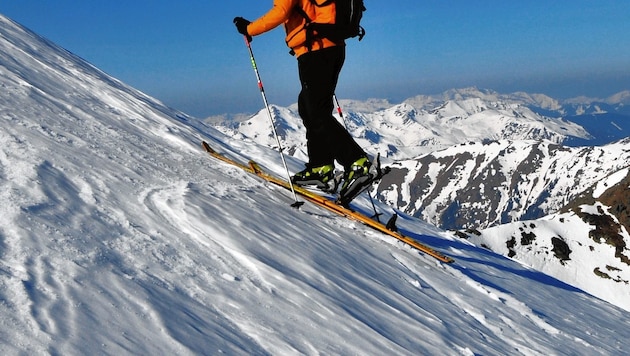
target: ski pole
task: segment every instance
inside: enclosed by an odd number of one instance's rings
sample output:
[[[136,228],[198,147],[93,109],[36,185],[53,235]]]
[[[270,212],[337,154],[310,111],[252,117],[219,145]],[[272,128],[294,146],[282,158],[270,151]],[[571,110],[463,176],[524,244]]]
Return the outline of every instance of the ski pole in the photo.
[[[271,125],[273,133],[277,143],[283,165],[287,174],[288,182],[295,201],[291,206],[297,208],[298,208],[305,203],[299,201],[295,189],[291,180],[291,176],[283,153],[283,148],[279,139],[275,126],[272,113],[269,105],[266,96],[260,74],[258,70],[257,66],[251,45],[251,43],[247,36],[244,36],[246,44],[248,48],[252,65],[257,79],[258,85]]]
[[[333,94],[333,98],[337,107],[337,112],[339,115],[341,119],[345,129],[347,130],[348,128],[346,124],[344,115],[343,114],[342,109],[337,98],[336,94]]]

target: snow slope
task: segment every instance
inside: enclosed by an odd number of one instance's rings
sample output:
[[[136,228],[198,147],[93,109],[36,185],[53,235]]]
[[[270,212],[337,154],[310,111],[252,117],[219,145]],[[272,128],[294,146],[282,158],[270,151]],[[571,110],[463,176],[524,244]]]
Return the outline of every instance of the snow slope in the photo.
[[[467,235],[471,242],[479,246],[483,245],[498,253],[517,259],[537,269],[587,291],[605,300],[630,310],[630,235],[628,229],[630,218],[629,206],[630,198],[630,168],[624,168],[604,178],[561,211],[539,219],[507,224],[478,231],[470,231]]]
[[[289,207],[290,195],[205,155],[198,147],[203,138],[219,149],[238,158],[253,157],[273,171],[282,171],[277,152],[224,135],[115,80],[71,54],[0,16],[0,247],[0,353],[5,354],[275,354],[442,354],[457,355],[522,354],[623,355],[630,335],[630,313],[514,261],[476,247],[430,225],[402,215],[399,226],[410,235],[456,258],[454,265],[442,265],[371,230],[306,204],[300,211]],[[301,163],[291,158],[290,169],[297,169]],[[360,200],[357,207],[364,209],[368,202]]]

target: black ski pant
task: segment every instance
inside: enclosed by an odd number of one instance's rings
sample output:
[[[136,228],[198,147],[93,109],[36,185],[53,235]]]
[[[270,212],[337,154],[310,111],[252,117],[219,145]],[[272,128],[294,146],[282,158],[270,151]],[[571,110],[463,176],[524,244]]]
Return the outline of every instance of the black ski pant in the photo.
[[[337,120],[333,115],[334,104],[333,99],[339,75],[345,60],[345,46],[335,46],[324,49],[306,53],[298,57],[298,66],[301,89],[298,100],[298,110],[306,129],[307,148],[309,157],[308,167],[316,167],[332,163],[336,160],[347,169],[352,163],[366,154],[347,131]]]

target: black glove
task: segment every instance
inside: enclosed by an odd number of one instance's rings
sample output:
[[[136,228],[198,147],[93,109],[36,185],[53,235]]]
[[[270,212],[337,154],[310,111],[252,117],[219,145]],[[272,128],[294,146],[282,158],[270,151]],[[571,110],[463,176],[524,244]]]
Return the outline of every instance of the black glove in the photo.
[[[247,27],[251,22],[241,17],[235,17],[233,21],[236,27],[238,32],[246,36],[247,40],[250,42],[252,41],[252,37],[248,34],[247,29]]]

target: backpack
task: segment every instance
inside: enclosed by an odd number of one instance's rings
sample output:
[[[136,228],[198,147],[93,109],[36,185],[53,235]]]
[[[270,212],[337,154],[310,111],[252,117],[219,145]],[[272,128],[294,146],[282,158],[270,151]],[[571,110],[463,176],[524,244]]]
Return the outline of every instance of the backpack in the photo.
[[[332,41],[337,42],[350,38],[358,37],[359,41],[365,36],[365,31],[360,24],[364,11],[366,11],[363,0],[309,0],[315,6],[315,18],[309,18],[305,11],[301,9],[297,10],[305,17],[307,24],[307,38],[325,37]],[[332,12],[334,12],[334,22],[331,21],[333,16]]]

